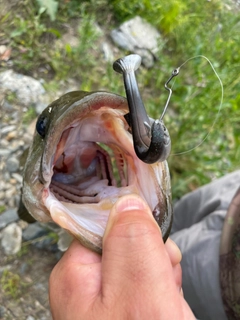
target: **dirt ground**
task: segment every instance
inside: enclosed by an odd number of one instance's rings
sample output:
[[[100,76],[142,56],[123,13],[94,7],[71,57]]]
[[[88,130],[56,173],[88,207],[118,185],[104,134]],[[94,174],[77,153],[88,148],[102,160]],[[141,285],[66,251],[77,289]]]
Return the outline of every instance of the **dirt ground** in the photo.
[[[30,245],[24,250],[22,249],[20,254],[13,256],[7,257],[0,247],[0,273],[1,277],[0,290],[0,320],[12,320],[16,319],[21,320],[32,320],[36,319],[41,320],[47,320],[51,319],[48,297],[48,281],[51,271],[58,260],[59,255],[43,250],[36,248],[32,245]]]

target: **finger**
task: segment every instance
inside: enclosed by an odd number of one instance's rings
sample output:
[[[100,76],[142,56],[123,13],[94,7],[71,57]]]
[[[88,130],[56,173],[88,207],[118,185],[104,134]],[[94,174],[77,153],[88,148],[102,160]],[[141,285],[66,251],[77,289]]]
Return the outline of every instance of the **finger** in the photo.
[[[170,258],[171,262],[173,266],[179,264],[182,258],[182,255],[180,250],[173,240],[172,241],[169,237],[165,244],[165,247],[167,251]]]
[[[179,291],[179,293],[182,287],[182,269],[180,264],[178,264],[174,266],[173,269],[173,274],[176,286]]]
[[[138,196],[129,195],[121,198],[112,209],[104,236],[103,241],[102,272],[102,278],[103,292],[109,288],[116,288],[116,290],[127,284],[132,290],[136,290],[136,285],[140,290],[140,287],[148,288],[148,286],[159,282],[159,279],[164,279],[166,286],[171,282],[171,286],[176,288],[172,271],[168,278],[169,272],[172,267],[171,262],[163,242],[160,230],[152,215],[151,211],[145,202]]]
[[[49,294],[50,304],[54,318],[61,319],[61,314],[63,306],[67,315],[68,309],[70,314],[76,308],[81,308],[83,312],[92,302],[97,295],[101,287],[101,256],[82,246],[78,240],[74,240],[61,259],[54,268],[50,276],[49,283]]]
[[[81,245],[79,241],[75,239],[74,239],[68,249],[65,253],[62,258],[62,262],[64,262],[66,260],[71,260],[72,263],[81,264],[87,264],[96,263],[101,261],[101,257],[100,255]]]

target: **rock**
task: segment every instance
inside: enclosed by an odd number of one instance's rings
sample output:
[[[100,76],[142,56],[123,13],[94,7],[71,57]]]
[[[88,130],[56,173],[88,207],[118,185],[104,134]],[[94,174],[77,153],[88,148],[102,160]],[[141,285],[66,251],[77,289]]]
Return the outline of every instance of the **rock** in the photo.
[[[8,156],[9,155],[11,151],[8,149],[4,149],[0,148],[0,157],[4,156]]]
[[[1,244],[4,251],[6,255],[13,255],[17,253],[21,248],[22,236],[22,231],[20,227],[15,223],[13,223],[9,225],[4,229],[2,231],[2,235]]]
[[[39,101],[36,106],[35,111],[36,109],[37,114],[41,114],[44,109],[48,106],[48,103],[43,102]]]
[[[17,158],[13,157],[12,157],[8,159],[6,164],[7,168],[7,170],[11,173],[17,172],[19,168],[19,160]]]
[[[0,266],[0,277],[1,277],[3,272],[11,270],[13,267],[13,265],[11,264],[7,264],[9,265]]]
[[[8,61],[9,60],[11,55],[11,50],[12,52],[11,48],[8,47],[4,45],[0,45],[0,60],[4,61]]]
[[[3,135],[12,131],[17,128],[16,127],[15,125],[6,125],[8,126],[4,126],[4,127],[0,129],[0,133]]]
[[[23,239],[26,241],[34,240],[35,239],[41,237],[45,235],[47,235],[48,231],[47,229],[43,227],[37,222],[30,224],[29,225],[23,232]]]
[[[13,105],[6,101],[4,101],[2,106],[2,110],[8,112],[12,112],[14,109]]]
[[[23,75],[16,73],[12,70],[8,70],[1,73],[0,74],[0,87],[11,91],[15,93],[16,93],[17,99],[19,99],[21,103],[26,105],[27,107],[31,104],[35,104],[39,101],[39,96],[45,93],[45,90],[41,84],[40,81],[36,80],[31,77]]]
[[[0,55],[1,55],[7,50],[7,46],[5,45],[0,45]]]
[[[45,227],[44,227],[38,222],[37,222],[30,224],[23,232],[23,239],[26,241],[32,241],[35,247],[39,249],[45,249],[49,251],[54,252],[58,251],[58,247],[56,242],[55,244],[53,237],[50,236],[51,231]]]
[[[11,187],[7,190],[5,192],[5,197],[10,200],[14,200],[14,194],[15,195],[17,191],[16,192],[16,188],[17,187],[13,186]],[[14,205],[14,201],[12,202]]]
[[[103,42],[101,45],[101,47],[104,57],[105,60],[109,62],[113,62],[114,58],[113,52],[108,42]]]
[[[65,230],[61,229],[60,231],[59,229],[58,235],[59,239],[57,245],[58,245],[58,249],[63,252],[67,250],[73,239],[73,236],[66,232]]]
[[[17,138],[19,136],[19,132],[16,130],[14,131],[12,131],[7,134],[6,139],[8,142],[12,140]]]
[[[13,222],[18,221],[19,219],[17,212],[17,210],[15,207],[14,209],[10,209],[6,211],[0,215],[0,230],[4,228],[9,224]]]
[[[143,60],[143,64],[147,67],[152,67],[154,63],[154,57],[158,50],[158,43],[160,40],[160,34],[157,29],[156,29],[150,24],[138,16],[134,18],[123,23],[118,29],[114,29],[111,33],[111,37],[114,42],[120,47],[124,49],[140,55]]]
[[[19,268],[19,273],[22,275],[27,274],[27,273],[29,270],[29,264],[25,262],[21,263],[21,264]]]
[[[44,249],[46,250],[54,253],[58,251],[58,246],[54,239],[51,237],[47,235],[46,236],[45,238],[40,240],[35,243],[34,244],[35,247],[39,249]]]
[[[26,320],[35,320],[35,318],[34,317],[30,315],[30,316],[27,317]]]
[[[18,183],[22,184],[23,177],[21,177],[23,176],[17,173],[13,173],[12,176]]]
[[[23,230],[27,228],[29,224],[27,222],[20,219],[18,222],[18,226]]]
[[[4,319],[5,314],[6,312],[6,308],[4,306],[0,305],[0,319]]]

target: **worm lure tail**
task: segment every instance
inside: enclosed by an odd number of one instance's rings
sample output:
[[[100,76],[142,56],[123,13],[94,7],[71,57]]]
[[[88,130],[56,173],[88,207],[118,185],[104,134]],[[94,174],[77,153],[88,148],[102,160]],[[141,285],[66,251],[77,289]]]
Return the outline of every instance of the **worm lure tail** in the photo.
[[[171,147],[171,140],[168,131],[163,122],[163,117],[166,111],[172,92],[172,90],[167,86],[171,79],[179,73],[179,69],[175,69],[165,85],[165,87],[169,92],[169,96],[160,119],[154,120],[148,117],[141,97],[136,79],[135,72],[141,64],[141,56],[133,54],[117,60],[113,63],[113,69],[117,72],[123,75],[124,84],[129,107],[129,113],[126,118],[131,128],[133,137],[134,149],[139,159],[146,163],[151,164],[159,161],[161,162],[167,159],[170,153]]]

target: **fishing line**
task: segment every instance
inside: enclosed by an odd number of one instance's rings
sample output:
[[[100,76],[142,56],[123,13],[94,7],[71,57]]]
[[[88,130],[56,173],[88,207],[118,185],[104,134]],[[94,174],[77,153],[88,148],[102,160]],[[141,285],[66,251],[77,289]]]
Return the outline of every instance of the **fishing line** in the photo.
[[[215,125],[220,114],[220,112],[222,108],[224,94],[224,90],[222,82],[212,63],[211,62],[206,56],[202,55],[197,55],[188,59],[177,68],[180,72],[180,70],[185,64],[191,60],[198,58],[204,58],[208,62],[217,78],[220,84],[221,90],[221,97],[219,107],[215,118],[209,130],[204,137],[201,142],[200,141],[197,145],[190,149],[189,150],[178,153],[174,153],[170,155],[173,156],[177,156],[185,154],[190,152],[199,147],[207,138]],[[173,89],[174,84],[176,80],[176,77],[173,81],[173,83],[171,89]]]

